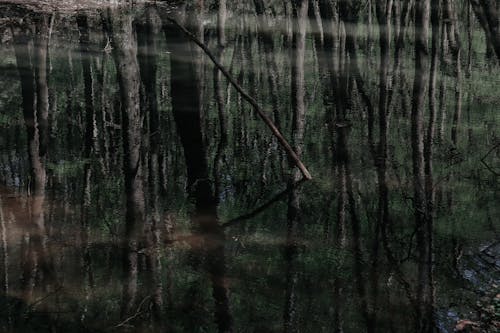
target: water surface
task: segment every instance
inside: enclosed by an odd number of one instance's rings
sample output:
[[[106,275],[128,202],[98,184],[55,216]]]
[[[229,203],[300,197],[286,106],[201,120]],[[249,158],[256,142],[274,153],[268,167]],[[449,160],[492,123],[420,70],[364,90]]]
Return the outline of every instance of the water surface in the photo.
[[[448,332],[462,326],[489,333],[498,328],[499,242],[499,69],[472,9],[455,4],[440,14],[434,40],[430,34],[427,56],[415,49],[415,21],[406,1],[395,1],[392,20],[369,19],[365,9],[340,3],[333,10],[320,1],[318,6],[276,4],[257,1],[228,2],[227,7],[206,4],[202,12],[198,5],[141,5],[106,8],[1,4],[0,93],[0,192],[1,262],[0,330],[7,332]],[[270,130],[198,46],[168,18],[173,18],[201,40],[241,87],[256,100],[312,174],[312,181],[301,181],[302,175]],[[445,19],[449,14],[457,15],[458,22]]]

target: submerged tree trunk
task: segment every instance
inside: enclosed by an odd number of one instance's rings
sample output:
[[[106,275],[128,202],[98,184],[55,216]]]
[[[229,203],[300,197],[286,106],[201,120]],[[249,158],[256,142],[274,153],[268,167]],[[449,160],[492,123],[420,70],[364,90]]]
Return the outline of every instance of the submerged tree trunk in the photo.
[[[271,100],[273,112],[273,117],[277,128],[281,129],[281,119],[279,107],[279,95],[278,72],[275,56],[275,49],[273,37],[271,31],[271,27],[268,23],[269,17],[266,17],[264,0],[254,0],[255,10],[259,21],[259,39],[263,44],[267,69],[267,76],[270,89]]]
[[[455,109],[452,121],[451,137],[452,141],[455,146],[458,144],[458,136],[459,124],[461,119],[462,109],[462,89],[461,84],[462,80],[461,59],[461,47],[459,30],[457,25],[459,24],[457,16],[451,0],[444,0],[443,5],[443,18],[445,21],[445,25],[448,38],[449,46],[453,59],[454,72],[455,76]]]
[[[416,332],[431,332],[433,328],[433,316],[431,304],[431,289],[430,291],[428,269],[430,253],[429,245],[430,229],[429,211],[426,203],[424,153],[424,112],[425,94],[429,78],[429,52],[428,45],[430,14],[430,0],[420,0],[416,2],[415,15],[415,51],[416,55],[414,84],[413,89],[413,100],[411,122],[411,139],[413,168],[414,206],[416,229],[416,237],[418,258],[417,287]]]
[[[22,97],[23,112],[28,141],[28,151],[31,173],[30,189],[34,194],[45,191],[46,176],[45,169],[41,156],[40,147],[40,132],[38,122],[37,102],[36,87],[34,71],[32,67],[33,55],[33,41],[29,31],[20,31],[16,29],[14,31],[14,38],[15,42],[14,47],[18,71],[20,76]],[[19,30],[27,30],[32,29],[32,27],[23,27]]]
[[[357,49],[357,27],[359,19],[360,11],[359,3],[345,0],[341,0],[338,5],[339,7],[339,15],[344,24],[345,30],[345,48],[349,56],[349,73],[352,73],[362,100],[366,107],[367,112],[368,130],[368,142],[371,152],[374,153],[374,133],[375,113],[372,101],[368,93],[360,70]],[[344,48],[339,48],[343,53]]]
[[[210,277],[215,308],[214,319],[220,333],[233,332],[233,321],[230,309],[228,291],[225,282],[226,277],[225,250],[225,236],[217,216],[217,199],[214,195],[209,175],[206,146],[202,136],[201,102],[196,91],[200,86],[201,77],[196,71],[196,65],[199,60],[192,52],[192,48],[198,47],[182,35],[177,27],[164,21],[164,30],[170,54],[172,111],[184,152],[187,174],[188,193],[195,203],[194,211],[190,213],[193,234],[201,238],[201,245],[196,241],[191,244],[192,253],[196,261],[201,263]],[[196,26],[188,25],[188,29],[197,30]],[[193,22],[187,17],[186,22]]]
[[[95,136],[94,138],[95,124],[94,97],[93,80],[93,72],[88,20],[87,15],[80,15],[76,17],[80,35],[80,47],[84,86],[85,106],[85,117],[84,140],[83,154],[84,166],[83,185],[81,209],[80,219],[81,219],[80,241],[83,248],[83,259],[82,268],[87,277],[87,284],[83,287],[87,290],[93,287],[94,283],[94,279],[91,265],[92,265],[90,250],[89,231],[89,217],[91,205],[91,194],[92,166],[91,159],[94,149]]]
[[[377,154],[374,158],[377,171],[377,175],[379,199],[378,205],[377,220],[375,228],[375,238],[372,250],[371,277],[371,286],[372,296],[369,317],[369,325],[375,325],[376,323],[379,288],[378,263],[379,259],[380,235],[386,233],[389,226],[389,192],[387,183],[388,137],[388,132],[389,122],[388,118],[389,108],[389,96],[390,86],[389,81],[391,26],[393,4],[393,0],[387,0],[383,2],[379,0],[376,5],[377,17],[379,28],[380,58],[379,81],[379,102],[378,106],[379,120],[379,141]]]
[[[486,35],[487,45],[492,47],[499,61],[500,61],[500,20],[498,2],[497,0],[470,0],[471,5],[474,12],[478,20]]]
[[[39,22],[32,26],[28,17],[27,24],[12,29],[14,40],[14,48],[18,72],[20,76],[22,101],[25,128],[27,133],[29,163],[31,180],[29,185],[30,197],[28,198],[29,206],[27,219],[22,222],[24,235],[23,250],[24,257],[22,261],[23,271],[21,280],[24,296],[28,301],[32,299],[37,277],[42,277],[41,281],[45,282],[48,287],[54,279],[54,273],[49,264],[49,259],[47,255],[47,239],[45,227],[45,216],[44,209],[47,178],[45,162],[45,155],[47,151],[46,142],[42,140],[41,133],[47,133],[48,129],[44,120],[48,119],[48,87],[46,77],[46,65],[48,54],[48,42],[44,33],[43,24]]]
[[[126,317],[132,313],[135,305],[137,291],[138,259],[138,243],[145,217],[145,197],[143,185],[143,166],[141,159],[143,117],[140,107],[140,76],[137,58],[137,47],[132,22],[133,17],[127,8],[113,13],[107,18],[111,21],[113,53],[115,61],[120,92],[122,123],[123,157],[123,171],[125,179],[126,207],[124,258],[124,271],[125,277],[123,291],[122,317]]]
[[[308,6],[308,0],[297,0],[292,3],[293,16],[291,60],[292,58],[291,78],[292,84],[291,88],[292,104],[292,146],[299,158],[302,156],[303,144],[305,129],[305,87],[304,64],[306,45],[306,37]],[[298,250],[298,246],[297,241],[299,224],[300,200],[298,190],[295,189],[290,192],[288,200],[287,223],[287,238],[284,255],[286,264],[286,283],[284,319],[284,332],[299,332],[297,318],[297,296],[296,287],[298,280],[297,260]],[[289,180],[289,187],[299,180],[300,174],[299,170],[294,170]]]
[[[34,44],[34,57],[33,62],[35,75],[36,89],[36,95],[37,117],[39,132],[40,155],[43,159],[47,153],[49,138],[49,126],[48,122],[49,114],[49,102],[48,75],[48,70],[47,66],[49,62],[48,57],[49,35],[49,18],[47,14],[42,14],[35,19],[35,30],[36,36]]]
[[[226,116],[224,92],[222,84],[222,74],[216,66],[213,70],[214,80],[214,92],[218,110],[220,133],[220,140],[225,143],[227,140],[227,116]],[[217,48],[216,57],[221,64],[223,59],[226,41],[225,29],[227,13],[226,12],[226,0],[218,0],[217,3],[218,7],[217,16]]]
[[[158,108],[157,85],[157,57],[158,51],[156,38],[159,32],[157,27],[159,19],[151,7],[147,7],[144,22],[137,24],[138,54],[138,60],[141,78],[141,106],[145,121],[147,124],[145,133],[147,145],[147,161],[143,161],[145,169],[147,167],[148,212],[143,230],[143,238],[147,249],[146,256],[147,271],[146,284],[148,292],[152,299],[152,311],[154,324],[158,325],[158,329],[162,330],[163,287],[161,279],[160,220],[160,126],[160,118]]]
[[[3,272],[0,278],[0,288],[2,296],[7,296],[9,292],[9,249],[7,239],[8,230],[7,229],[7,219],[5,214],[4,209],[3,193],[0,193],[0,227],[1,257],[0,262]],[[10,323],[10,310],[8,316],[8,320]]]
[[[294,23],[292,43],[292,86],[291,90],[292,102],[292,144],[296,153],[300,157],[302,155],[303,141],[305,130],[305,80],[304,65],[306,46],[307,13],[308,7],[308,0],[299,0],[294,2],[293,6],[294,18]]]

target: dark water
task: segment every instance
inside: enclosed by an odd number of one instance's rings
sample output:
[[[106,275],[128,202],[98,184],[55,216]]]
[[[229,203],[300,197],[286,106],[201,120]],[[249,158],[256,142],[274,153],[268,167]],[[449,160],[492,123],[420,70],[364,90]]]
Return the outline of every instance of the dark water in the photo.
[[[0,332],[451,332],[462,327],[493,333],[499,328],[499,149],[500,69],[474,9],[458,2],[443,1],[442,9],[431,19],[428,52],[417,49],[424,32],[418,24],[419,2],[394,1],[392,17],[376,11],[382,2],[357,7],[354,2],[337,1],[334,9],[322,1],[296,4],[255,1],[228,2],[226,13],[222,2],[188,5],[182,4],[103,8],[83,3],[59,2],[54,10],[39,4],[0,5],[2,16],[0,23],[0,191],[1,261]],[[235,80],[259,104],[312,174],[312,181],[301,181],[301,172],[252,107],[214,66],[209,58],[169,18],[174,18],[201,40]]]

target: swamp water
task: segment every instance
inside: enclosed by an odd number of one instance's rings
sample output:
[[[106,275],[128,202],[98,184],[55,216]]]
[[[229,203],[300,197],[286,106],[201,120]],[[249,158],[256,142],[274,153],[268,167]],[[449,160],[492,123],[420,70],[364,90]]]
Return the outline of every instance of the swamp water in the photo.
[[[405,1],[395,1],[393,18],[379,24],[362,9],[338,2],[330,10],[322,1],[296,5],[254,0],[204,4],[164,3],[104,8],[97,1],[74,8],[55,2],[54,7],[17,1],[0,4],[0,196],[1,258],[0,331],[10,332],[452,332],[456,327],[492,333],[499,328],[499,147],[500,71],[471,9],[457,1],[452,9],[461,18],[455,26],[443,17],[437,24],[436,53],[430,51],[425,64],[415,50],[414,21]],[[267,126],[202,51],[169,17],[173,17],[202,41],[236,81],[262,107],[312,174],[312,181],[300,181],[301,175]],[[452,30],[458,28],[460,43],[453,43]]]

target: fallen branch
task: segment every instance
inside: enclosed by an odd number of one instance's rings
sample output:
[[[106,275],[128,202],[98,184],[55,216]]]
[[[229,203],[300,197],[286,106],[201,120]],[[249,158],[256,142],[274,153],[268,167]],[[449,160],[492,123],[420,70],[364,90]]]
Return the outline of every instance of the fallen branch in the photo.
[[[218,68],[231,84],[240,94],[246,101],[252,105],[255,111],[271,130],[273,134],[278,140],[294,163],[301,171],[305,179],[309,180],[313,179],[311,175],[292,148],[269,117],[265,113],[262,108],[258,105],[257,101],[248,94],[244,90],[224,67],[218,61],[205,44],[174,19],[170,17],[166,17],[167,20],[176,26],[191,40],[201,48],[214,64]]]

